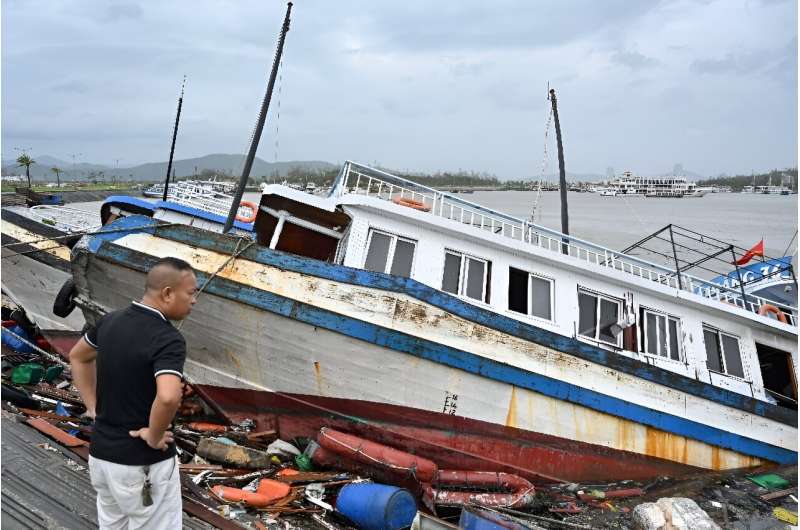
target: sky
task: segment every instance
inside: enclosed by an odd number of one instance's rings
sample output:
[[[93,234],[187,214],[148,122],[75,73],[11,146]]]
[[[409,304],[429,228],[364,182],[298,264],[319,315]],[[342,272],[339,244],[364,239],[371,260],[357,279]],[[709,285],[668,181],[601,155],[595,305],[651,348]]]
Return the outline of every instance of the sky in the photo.
[[[547,88],[556,90],[567,172],[605,174],[608,168],[645,175],[669,173],[676,164],[705,177],[798,166],[797,4],[795,0],[706,0],[418,1],[297,0],[258,156],[267,161],[322,160],[338,164],[348,159],[403,171],[471,170],[508,178],[535,177],[558,169]],[[215,153],[245,153],[266,87],[286,4],[278,1],[220,1],[2,0],[1,136],[3,157],[16,157],[20,149],[65,160],[127,166],[167,160],[182,77],[187,78],[175,158],[184,159]]]

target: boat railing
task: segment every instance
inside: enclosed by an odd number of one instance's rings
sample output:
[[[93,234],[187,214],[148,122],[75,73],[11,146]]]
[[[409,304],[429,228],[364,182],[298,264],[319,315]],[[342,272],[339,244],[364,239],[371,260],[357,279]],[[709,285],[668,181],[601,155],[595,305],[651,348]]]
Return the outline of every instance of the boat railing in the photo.
[[[675,270],[574,237],[482,206],[386,172],[348,161],[343,167],[331,192],[331,196],[340,197],[348,194],[365,195],[405,205],[441,218],[447,219],[543,249],[596,265],[609,268],[669,287],[695,293],[707,298],[725,302],[755,313],[765,304],[775,305],[785,311],[791,324],[795,323],[796,307],[789,307],[760,297],[749,295],[743,299],[741,291],[721,285],[717,285],[685,273],[678,274]]]
[[[27,216],[43,224],[51,226],[67,232],[74,233],[91,231],[100,227],[100,222],[97,213],[64,206],[44,205],[38,205],[27,209]]]
[[[183,181],[174,184],[169,187],[167,196],[168,202],[170,202],[197,209],[223,217],[227,217],[234,198],[230,195],[214,190],[207,182]],[[250,215],[249,210],[243,215]]]

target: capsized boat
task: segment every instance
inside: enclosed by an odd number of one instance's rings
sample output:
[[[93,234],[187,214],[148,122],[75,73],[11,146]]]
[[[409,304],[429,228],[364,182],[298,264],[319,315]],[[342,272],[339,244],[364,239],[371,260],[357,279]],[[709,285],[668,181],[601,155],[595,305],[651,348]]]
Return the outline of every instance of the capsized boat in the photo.
[[[282,437],[311,436],[322,426],[332,426],[390,445],[402,439],[402,445],[451,469],[507,471],[533,479],[578,481],[631,479],[797,461],[796,382],[789,390],[795,402],[772,403],[765,389],[772,377],[758,361],[767,352],[797,366],[797,308],[720,285],[708,290],[706,280],[539,226],[366,166],[347,161],[327,198],[277,185],[265,186],[251,235],[223,235],[218,225],[202,228],[131,215],[107,224],[100,232],[85,236],[74,248],[71,262],[79,306],[89,323],[139,297],[145,272],[159,257],[176,256],[191,263],[204,290],[190,317],[180,325],[188,346],[186,374],[215,406],[230,419],[254,418],[261,428],[276,428]],[[765,303],[782,307],[783,320],[758,312]]]

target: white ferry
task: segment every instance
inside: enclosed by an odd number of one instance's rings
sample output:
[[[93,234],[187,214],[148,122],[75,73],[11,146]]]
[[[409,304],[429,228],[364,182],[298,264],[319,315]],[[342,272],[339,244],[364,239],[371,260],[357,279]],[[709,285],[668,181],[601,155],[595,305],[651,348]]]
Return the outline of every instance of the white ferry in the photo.
[[[73,249],[71,262],[78,304],[89,323],[138,297],[146,270],[161,256],[175,256],[191,262],[204,289],[191,316],[181,324],[190,351],[185,370],[202,394],[232,421],[250,418],[285,437],[308,436],[325,424],[388,443],[402,439],[401,444],[450,468],[510,471],[540,481],[633,479],[797,461],[797,300],[774,299],[692,276],[682,267],[672,268],[554,231],[360,164],[346,162],[327,198],[277,185],[264,186],[254,224],[238,235],[220,235],[221,223],[187,227],[175,211],[156,209],[153,218],[133,215],[107,223],[102,232],[84,237]]]
[[[623,175],[609,182],[607,187],[616,191],[618,195],[679,198],[684,197],[702,197],[710,190],[704,189],[698,189],[694,182],[690,182],[682,176],[649,177],[635,176],[629,171],[625,171]]]

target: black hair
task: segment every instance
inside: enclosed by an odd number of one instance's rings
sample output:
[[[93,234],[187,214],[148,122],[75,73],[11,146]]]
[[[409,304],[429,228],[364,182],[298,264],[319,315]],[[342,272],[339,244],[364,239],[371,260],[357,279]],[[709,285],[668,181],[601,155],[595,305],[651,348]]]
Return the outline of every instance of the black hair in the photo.
[[[191,271],[192,269],[191,265],[187,262],[179,258],[169,256],[158,259],[153,268],[164,265],[178,271],[184,271],[188,270]]]
[[[156,291],[160,290],[165,286],[165,282],[170,283],[170,275],[165,276],[163,273],[156,273],[155,271],[160,268],[166,268],[179,273],[188,271],[193,272],[191,265],[185,261],[181,259],[173,257],[165,257],[158,259],[146,276],[145,287],[145,291]]]

